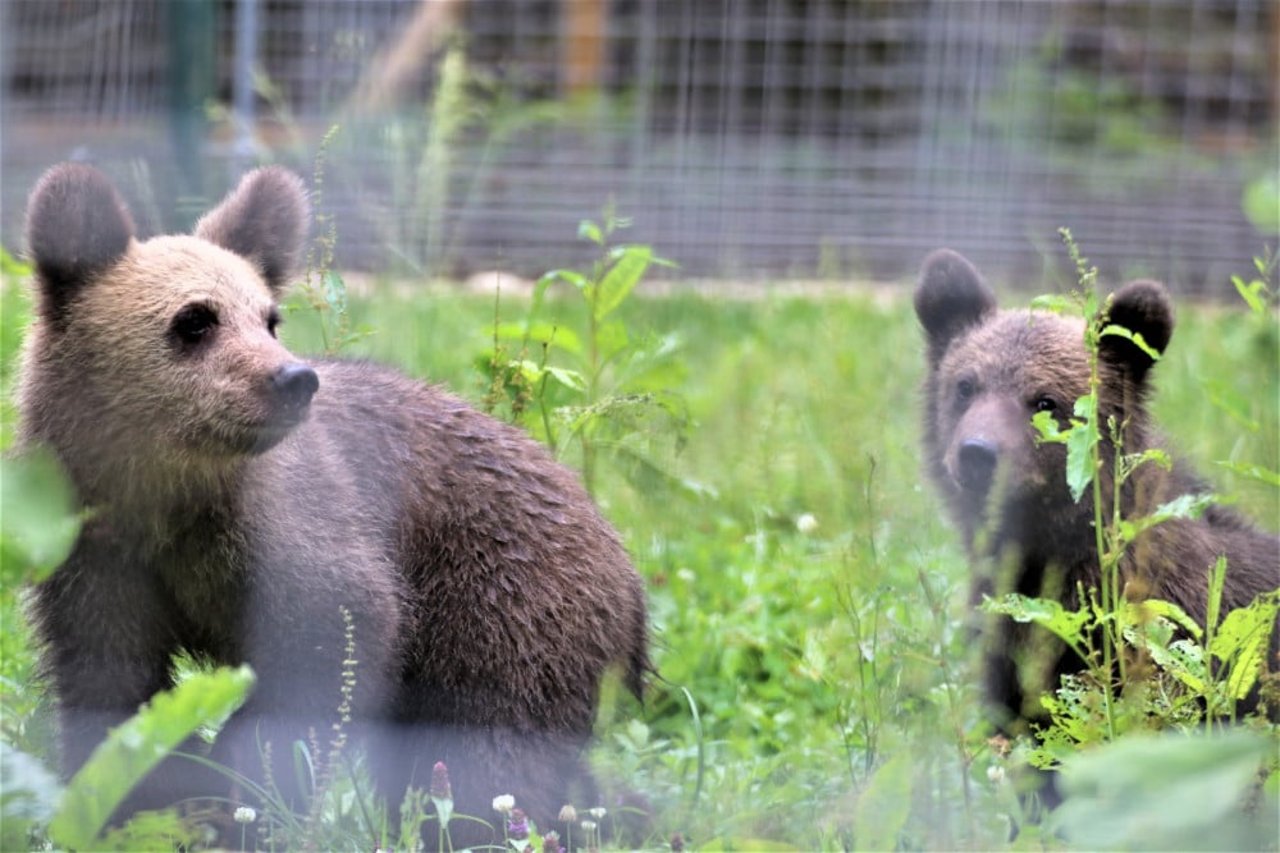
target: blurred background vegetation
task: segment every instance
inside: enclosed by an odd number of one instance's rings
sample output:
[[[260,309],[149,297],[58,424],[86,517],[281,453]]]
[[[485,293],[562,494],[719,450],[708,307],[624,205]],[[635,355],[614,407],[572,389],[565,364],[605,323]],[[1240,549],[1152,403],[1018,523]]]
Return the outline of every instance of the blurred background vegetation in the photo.
[[[462,278],[482,270],[509,269],[530,278],[578,254],[572,227],[611,196],[636,221],[634,236],[680,260],[685,276],[765,282],[776,278],[901,280],[937,244],[955,245],[993,273],[1034,287],[1048,257],[1060,257],[1053,229],[1068,223],[1107,276],[1150,273],[1185,291],[1223,295],[1224,278],[1280,229],[1276,183],[1280,17],[1274,0],[985,0],[282,0],[6,0],[3,7],[2,241],[16,245],[25,190],[46,165],[65,158],[92,159],[122,182],[144,227],[161,231],[183,226],[249,164],[274,159],[305,169],[334,123],[327,202],[338,221],[341,267]]]

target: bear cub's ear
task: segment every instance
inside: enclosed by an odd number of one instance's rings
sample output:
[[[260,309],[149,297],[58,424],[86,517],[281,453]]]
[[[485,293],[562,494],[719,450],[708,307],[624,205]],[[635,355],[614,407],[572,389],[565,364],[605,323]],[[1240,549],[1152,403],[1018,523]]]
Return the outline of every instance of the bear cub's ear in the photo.
[[[41,314],[57,327],[61,325],[70,302],[94,277],[117,262],[126,252],[135,232],[134,224],[122,199],[105,175],[91,166],[75,163],[64,163],[51,168],[37,182],[28,200],[27,246],[39,278]]]
[[[914,297],[915,310],[928,336],[930,361],[935,364],[941,359],[950,343],[957,334],[981,322],[998,309],[995,297],[974,266],[960,254],[949,249],[939,249],[930,254],[924,262]]]
[[[194,234],[246,258],[257,266],[271,290],[279,297],[299,261],[307,231],[310,213],[305,188],[300,178],[282,167],[271,166],[257,169],[245,175],[234,190],[216,207],[197,222]]]
[[[1139,335],[1147,346],[1159,353],[1163,353],[1171,338],[1175,320],[1171,302],[1164,285],[1150,280],[1137,280],[1127,284],[1113,294],[1104,310],[1107,324],[1119,326]],[[1107,361],[1127,369],[1135,381],[1142,381],[1154,362],[1150,354],[1123,336],[1112,334],[1101,337],[1099,344],[1101,357]]]

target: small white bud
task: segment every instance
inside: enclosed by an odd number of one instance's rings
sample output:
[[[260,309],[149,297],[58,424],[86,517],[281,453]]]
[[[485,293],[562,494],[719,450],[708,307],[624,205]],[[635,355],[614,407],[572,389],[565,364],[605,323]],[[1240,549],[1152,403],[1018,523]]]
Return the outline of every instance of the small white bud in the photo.
[[[815,532],[819,526],[819,522],[812,513],[803,513],[795,519],[795,526],[797,531],[803,535],[809,535]]]

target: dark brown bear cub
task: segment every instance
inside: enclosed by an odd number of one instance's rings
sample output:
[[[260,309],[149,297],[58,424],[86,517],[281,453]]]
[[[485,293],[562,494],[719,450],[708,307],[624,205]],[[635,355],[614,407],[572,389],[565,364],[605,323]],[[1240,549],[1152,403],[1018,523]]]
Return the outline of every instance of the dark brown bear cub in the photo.
[[[137,241],[128,211],[109,181],[91,167],[64,164],[49,171],[32,191],[28,216],[28,243],[37,274],[38,308],[25,342],[20,383],[21,443],[52,448],[91,514],[68,561],[35,589],[31,610],[42,647],[42,665],[58,698],[65,770],[73,772],[111,727],[173,681],[172,655],[180,650],[221,664],[251,663],[258,685],[218,738],[213,757],[256,779],[263,777],[260,742],[271,742],[277,783],[292,777],[291,743],[313,729],[323,737],[338,716],[348,641],[355,645],[351,731],[364,739],[380,789],[394,809],[410,784],[426,789],[434,762],[448,764],[458,812],[489,818],[492,797],[508,793],[539,824],[549,828],[575,779],[590,785],[582,764],[602,675],[615,666],[638,695],[648,668],[644,590],[622,547],[575,477],[528,437],[443,392],[368,363],[299,360],[277,340],[278,303],[303,244],[309,213],[299,179],[278,167],[254,171],[188,235]],[[174,759],[145,782],[129,807],[156,807],[190,795],[227,795],[221,776],[198,781],[195,764]]]
[[[973,565],[972,599],[1009,592],[1054,597],[1075,608],[1077,582],[1089,588],[1100,584],[1091,495],[1075,503],[1065,482],[1066,449],[1060,444],[1038,444],[1031,420],[1036,411],[1050,411],[1065,429],[1075,400],[1088,393],[1090,369],[1084,343],[1084,321],[1046,313],[999,310],[993,294],[967,259],[942,249],[928,257],[913,301],[927,338],[926,400],[923,433],[927,470],[964,537]],[[1204,623],[1210,571],[1221,554],[1228,558],[1223,610],[1246,606],[1256,595],[1280,587],[1280,540],[1257,530],[1232,511],[1215,504],[1197,519],[1169,520],[1142,533],[1122,559],[1122,582],[1147,597],[1170,600]],[[1020,721],[1040,717],[1039,695],[1057,685],[1058,675],[1080,669],[1082,662],[1058,651],[1037,655],[1042,636],[1003,618],[985,640],[984,678],[998,726],[1017,728]],[[1163,445],[1146,410],[1152,357],[1123,336],[1101,337],[1099,406],[1101,422],[1124,423],[1124,453],[1136,453]],[[1166,289],[1152,281],[1135,281],[1115,292],[1106,309],[1108,322],[1135,332],[1156,352],[1164,351],[1175,325]],[[1155,464],[1142,465],[1122,490],[1122,515],[1127,518],[1146,515],[1172,498],[1210,490],[1177,462],[1170,471]],[[1102,492],[1110,499],[1113,446],[1103,443]]]

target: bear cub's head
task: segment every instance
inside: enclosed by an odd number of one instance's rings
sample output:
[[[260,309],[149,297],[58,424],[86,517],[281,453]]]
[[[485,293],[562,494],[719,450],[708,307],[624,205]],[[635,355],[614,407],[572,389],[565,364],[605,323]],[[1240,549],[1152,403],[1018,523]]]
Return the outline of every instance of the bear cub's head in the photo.
[[[197,223],[193,235],[163,236],[140,242],[121,196],[102,173],[87,165],[63,164],[50,169],[33,188],[28,207],[27,241],[37,280],[37,311],[25,345],[21,394],[24,437],[53,445],[76,468],[85,467],[87,455],[129,457],[144,451],[166,459],[215,460],[264,452],[278,443],[305,419],[320,382],[314,370],[294,357],[277,339],[278,304],[303,247],[310,215],[304,187],[296,175],[275,166],[249,172],[223,201]]]
[[[1060,444],[1040,444],[1031,418],[1038,412],[1049,411],[1062,428],[1068,427],[1075,401],[1088,393],[1090,370],[1082,320],[1039,311],[999,310],[994,294],[967,259],[950,250],[938,250],[926,258],[913,302],[927,339],[926,419],[924,433],[930,475],[943,493],[972,546],[976,532],[992,528],[998,539],[1024,539],[1048,532],[1046,526],[1079,515],[1086,507],[1073,507],[1065,479],[1066,449]],[[1126,450],[1136,450],[1150,438],[1144,404],[1152,357],[1126,337],[1108,334],[1100,338],[1100,414],[1125,424]],[[1163,286],[1153,281],[1134,281],[1114,293],[1103,309],[1106,322],[1136,332],[1157,353],[1167,347],[1174,325],[1171,303]]]

